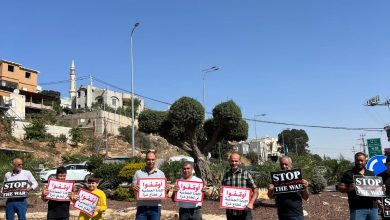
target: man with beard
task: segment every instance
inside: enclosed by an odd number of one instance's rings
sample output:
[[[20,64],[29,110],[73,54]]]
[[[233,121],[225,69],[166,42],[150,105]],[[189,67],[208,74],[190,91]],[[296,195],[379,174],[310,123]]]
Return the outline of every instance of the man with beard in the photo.
[[[252,220],[252,215],[251,210],[253,210],[253,205],[256,200],[258,195],[258,191],[254,180],[249,172],[241,168],[241,157],[239,153],[233,151],[229,158],[230,169],[225,173],[222,182],[222,186],[229,186],[243,188],[251,188],[253,191],[252,197],[247,205],[245,210],[226,209],[227,220]]]
[[[141,189],[138,184],[138,178],[165,178],[164,173],[155,166],[156,162],[156,155],[154,151],[148,151],[145,158],[146,166],[142,169],[137,171],[133,177],[131,189],[137,192]],[[138,200],[137,205],[136,220],[160,220],[161,212],[161,200]],[[167,190],[171,187],[167,186],[166,189]]]
[[[367,158],[365,153],[360,152],[356,153],[354,158],[355,162],[355,166],[350,170],[346,171],[343,175],[339,184],[338,185],[338,190],[343,193],[348,193],[348,199],[350,214],[350,219],[353,220],[363,219],[368,220],[378,220],[378,212],[377,203],[380,204],[380,200],[379,198],[359,196],[356,194],[353,176],[375,176],[373,172],[365,168]]]

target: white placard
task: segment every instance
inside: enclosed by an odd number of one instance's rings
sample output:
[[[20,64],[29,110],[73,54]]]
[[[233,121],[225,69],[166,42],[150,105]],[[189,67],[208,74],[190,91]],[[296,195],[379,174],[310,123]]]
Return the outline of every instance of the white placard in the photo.
[[[191,202],[195,202],[195,203],[204,201],[203,200],[203,194],[202,190],[204,186],[204,182],[189,181],[181,180],[177,180],[176,183],[179,189],[176,193],[175,196],[175,201]]]
[[[222,196],[220,202],[220,208],[233,209],[240,210],[244,210],[250,201],[252,194],[252,189],[248,188],[240,188],[236,187],[222,186]]]
[[[49,192],[46,198],[50,200],[63,201],[70,201],[69,197],[69,193],[73,191],[74,184],[73,182],[54,180],[55,179],[50,179],[48,183],[48,184],[47,188]]]
[[[91,217],[93,216],[94,212],[98,202],[99,198],[98,196],[83,189],[80,189],[78,193],[78,197],[79,199],[75,202],[74,207],[75,208],[86,214]]]
[[[157,200],[166,199],[166,189],[165,191],[166,183],[166,178],[139,178],[138,181],[139,190],[137,195],[137,199],[140,200]]]

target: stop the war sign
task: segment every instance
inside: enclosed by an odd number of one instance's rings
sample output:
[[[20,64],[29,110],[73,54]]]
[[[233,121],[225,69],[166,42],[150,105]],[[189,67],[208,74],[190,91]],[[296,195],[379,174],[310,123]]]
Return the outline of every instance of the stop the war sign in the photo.
[[[304,186],[302,180],[302,174],[300,169],[291,169],[293,170],[288,170],[277,172],[271,172],[271,175],[272,183],[274,186],[274,194],[286,193],[298,191],[302,191],[304,190]]]
[[[2,189],[2,192],[0,196],[2,198],[11,198],[26,197],[28,196],[28,192],[27,189],[29,186],[28,181],[26,180],[24,181],[12,181],[4,182]]]
[[[355,175],[353,176],[354,180],[356,194],[360,196],[371,197],[384,197],[385,193],[383,189],[383,184],[382,177],[378,176],[363,176]]]

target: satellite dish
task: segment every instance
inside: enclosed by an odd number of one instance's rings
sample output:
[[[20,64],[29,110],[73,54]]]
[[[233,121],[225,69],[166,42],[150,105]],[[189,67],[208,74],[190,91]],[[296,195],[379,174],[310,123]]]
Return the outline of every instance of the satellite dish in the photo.
[[[18,89],[14,89],[13,92],[15,94],[19,94],[20,92],[20,90]]]

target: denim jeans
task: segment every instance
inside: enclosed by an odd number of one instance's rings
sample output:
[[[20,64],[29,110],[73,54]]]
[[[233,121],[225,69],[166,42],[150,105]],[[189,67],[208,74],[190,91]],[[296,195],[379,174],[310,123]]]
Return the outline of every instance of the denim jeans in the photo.
[[[182,220],[202,220],[202,214],[201,207],[197,208],[180,208],[179,211],[179,219]]]
[[[240,215],[235,215],[228,213],[226,214],[227,218],[227,220],[252,220],[252,215],[250,210],[246,210]]]
[[[15,199],[7,199],[6,204],[6,220],[14,220],[14,214],[16,213],[18,217],[19,220],[26,220],[27,204],[27,202],[25,198],[17,198]]]
[[[285,216],[281,216],[280,215],[279,220],[304,220],[304,216],[288,216],[290,217]]]
[[[378,220],[378,208],[368,208],[366,209],[350,209],[350,220]]]
[[[161,206],[139,206],[137,207],[136,220],[160,220],[161,212]]]

